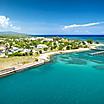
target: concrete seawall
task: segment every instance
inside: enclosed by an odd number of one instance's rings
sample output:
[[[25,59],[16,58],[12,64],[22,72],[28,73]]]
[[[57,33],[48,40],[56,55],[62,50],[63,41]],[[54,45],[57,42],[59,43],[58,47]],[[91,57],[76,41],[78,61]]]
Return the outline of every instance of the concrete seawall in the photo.
[[[13,74],[14,73],[15,73],[17,72],[13,69],[15,68],[9,68],[7,69],[1,70],[0,73],[0,77],[2,77]]]
[[[47,62],[41,61],[42,62],[38,62],[30,64],[24,65],[18,68],[13,68],[15,67],[6,69],[0,71],[0,77],[8,76],[9,75],[19,72],[23,71],[32,67],[37,67],[46,63]]]

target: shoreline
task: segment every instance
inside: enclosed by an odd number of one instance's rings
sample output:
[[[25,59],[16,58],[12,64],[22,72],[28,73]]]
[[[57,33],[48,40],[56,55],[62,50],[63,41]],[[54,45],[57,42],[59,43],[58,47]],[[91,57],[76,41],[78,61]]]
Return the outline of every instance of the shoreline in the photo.
[[[0,71],[0,77],[2,77],[10,75],[14,73],[16,73],[27,69],[32,67],[36,67],[41,65],[45,65],[44,64],[51,61],[50,55],[51,56],[59,54],[63,54],[75,52],[79,52],[88,51],[96,47],[96,46],[100,46],[103,44],[99,44],[99,45],[92,46],[89,48],[82,48],[70,50],[60,51],[50,52],[41,54],[39,57],[39,60],[36,62],[31,63],[22,65],[20,66],[17,65],[17,66],[5,69]]]
[[[0,77],[2,77],[13,74],[14,73],[16,73],[27,69],[32,67],[36,67],[42,65],[43,65],[48,62],[51,61],[50,55],[51,56],[59,54],[62,54],[76,52],[81,52],[91,50],[88,48],[80,48],[78,49],[71,50],[61,51],[52,52],[41,54],[39,57],[39,61],[37,62],[26,64],[19,67],[20,66],[13,67],[6,69],[0,71]]]

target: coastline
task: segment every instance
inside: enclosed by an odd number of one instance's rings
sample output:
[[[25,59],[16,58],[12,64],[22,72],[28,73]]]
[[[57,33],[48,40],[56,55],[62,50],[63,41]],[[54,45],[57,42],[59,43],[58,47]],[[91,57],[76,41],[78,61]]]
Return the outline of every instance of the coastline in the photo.
[[[104,44],[100,44],[98,45],[92,46],[88,48],[82,48],[70,50],[60,51],[50,52],[41,54],[38,58],[39,60],[36,62],[34,62],[26,64],[19,66],[17,64],[17,66],[6,69],[0,71],[0,77],[2,77],[15,73],[25,70],[32,67],[36,67],[44,64],[50,61],[51,61],[50,55],[51,56],[59,54],[62,54],[76,52],[81,52],[90,50],[96,47],[97,46],[101,46]]]
[[[20,66],[13,67],[6,69],[5,69],[1,71],[0,72],[0,77],[3,77],[14,73],[19,72],[32,67],[36,67],[44,64],[50,61],[51,60],[50,57],[51,56],[59,54],[70,53],[75,52],[79,52],[91,50],[88,48],[81,48],[79,49],[70,50],[62,51],[52,52],[41,54],[39,57],[39,61],[37,62],[27,64]],[[43,58],[44,58],[44,59],[43,60]]]

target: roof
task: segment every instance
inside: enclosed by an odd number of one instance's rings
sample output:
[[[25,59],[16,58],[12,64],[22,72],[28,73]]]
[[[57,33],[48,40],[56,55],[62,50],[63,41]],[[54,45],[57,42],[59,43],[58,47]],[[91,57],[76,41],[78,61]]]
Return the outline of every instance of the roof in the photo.
[[[48,46],[44,44],[40,44],[36,46],[38,47],[36,48],[47,48]]]

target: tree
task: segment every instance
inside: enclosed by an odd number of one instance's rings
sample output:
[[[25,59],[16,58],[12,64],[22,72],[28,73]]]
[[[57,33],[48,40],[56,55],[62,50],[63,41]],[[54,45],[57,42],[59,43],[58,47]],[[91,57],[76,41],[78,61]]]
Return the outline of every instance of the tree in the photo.
[[[35,58],[35,61],[38,61],[38,58]]]
[[[93,40],[92,39],[88,39],[87,42],[91,44],[93,43]]]
[[[66,50],[70,50],[71,48],[71,46],[67,46],[66,49]]]
[[[63,49],[63,45],[59,45],[59,46],[58,50],[62,50]]]
[[[42,50],[39,50],[39,53],[42,54]]]
[[[32,49],[29,54],[31,57],[33,54]]]
[[[47,48],[43,48],[44,51],[47,51],[49,49]]]

